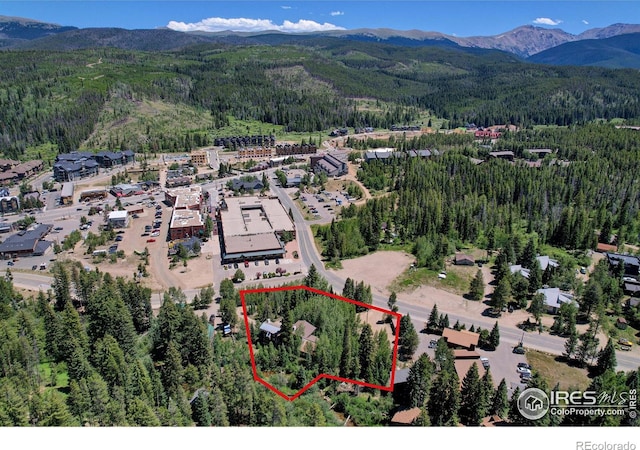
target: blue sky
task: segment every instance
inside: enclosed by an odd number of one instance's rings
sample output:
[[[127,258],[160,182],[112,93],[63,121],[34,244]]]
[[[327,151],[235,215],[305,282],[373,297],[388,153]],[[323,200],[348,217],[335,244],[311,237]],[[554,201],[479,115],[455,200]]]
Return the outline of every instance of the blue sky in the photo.
[[[429,0],[389,1],[362,0],[348,1],[282,1],[252,0],[218,1],[201,0],[197,1],[156,0],[129,1],[125,0],[105,1],[72,0],[68,1],[0,0],[0,15],[23,17],[82,28],[91,27],[118,27],[130,29],[168,27],[181,31],[196,30],[219,31],[229,29],[240,31],[255,31],[267,29],[278,29],[282,31],[315,31],[324,29],[387,28],[402,30],[416,29],[460,36],[477,36],[496,35],[522,25],[537,25],[549,28],[559,28],[570,33],[577,34],[591,28],[605,27],[614,23],[640,23],[640,8],[635,0],[601,1],[590,0],[574,1],[482,1],[433,1]]]

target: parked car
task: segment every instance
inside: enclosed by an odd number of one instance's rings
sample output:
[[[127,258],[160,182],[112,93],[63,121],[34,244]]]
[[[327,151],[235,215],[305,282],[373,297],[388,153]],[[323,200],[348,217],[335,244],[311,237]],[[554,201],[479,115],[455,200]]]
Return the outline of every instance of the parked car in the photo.
[[[256,260],[255,262],[255,266],[259,266],[259,261]]]
[[[525,354],[525,350],[523,346],[519,345],[513,348],[513,353],[520,354]]]
[[[10,266],[14,266],[14,262],[10,260],[9,260],[7,264]]]
[[[269,265],[269,260],[265,259],[264,262],[265,266]]]
[[[117,237],[116,235],[115,241],[118,242],[122,241],[123,239],[122,235],[118,235]]]
[[[151,233],[151,237],[158,237],[160,233],[159,231],[153,231],[155,232]]]
[[[528,373],[523,373],[520,375],[521,381],[526,383],[527,382],[531,379],[531,374],[530,372]]]
[[[521,374],[525,374],[526,373],[531,374],[531,370],[527,368],[522,367],[518,367],[517,370],[517,372]]]
[[[146,240],[147,243],[151,243],[156,242],[156,239],[152,238]]]
[[[517,367],[520,367],[531,370],[531,366],[528,364],[523,362],[519,362],[521,363],[518,363]]]
[[[38,265],[37,267],[37,265],[33,265],[32,268],[32,270],[37,270]]]
[[[482,364],[485,369],[489,369],[490,367],[490,363],[488,358],[486,357],[481,357],[480,359]]]
[[[437,340],[433,339],[431,341],[430,339],[429,346],[427,347],[431,348],[435,348],[437,345]]]
[[[280,262],[280,261],[277,257],[275,260],[276,265],[277,264],[281,263]]]
[[[58,231],[62,231],[63,229],[62,227],[58,226],[59,227],[55,227],[54,230]]]
[[[244,267],[247,268],[249,267],[249,262],[245,260],[244,263]]]
[[[238,269],[239,267],[237,263],[234,263],[233,265],[234,269]]]

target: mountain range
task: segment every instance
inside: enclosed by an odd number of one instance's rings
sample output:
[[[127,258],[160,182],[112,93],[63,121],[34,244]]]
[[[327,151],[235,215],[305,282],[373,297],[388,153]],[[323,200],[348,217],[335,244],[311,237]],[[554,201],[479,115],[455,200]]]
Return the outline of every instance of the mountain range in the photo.
[[[640,68],[640,24],[614,24],[607,27],[591,29],[577,35],[571,34],[559,29],[551,29],[526,25],[498,35],[490,36],[459,37],[432,31],[380,29],[368,29],[338,30],[300,34],[294,34],[271,31],[250,33],[232,32],[198,32],[184,33],[164,28],[140,30],[129,30],[117,28],[81,28],[51,24],[23,18],[0,16],[0,49],[28,49],[67,50],[106,46],[119,48],[152,51],[167,51],[205,43],[248,44],[276,45],[281,44],[313,45],[324,39],[340,39],[383,43],[402,46],[435,46],[473,52],[480,49],[498,50],[513,54],[522,59],[537,63],[560,65],[598,66],[613,68]]]

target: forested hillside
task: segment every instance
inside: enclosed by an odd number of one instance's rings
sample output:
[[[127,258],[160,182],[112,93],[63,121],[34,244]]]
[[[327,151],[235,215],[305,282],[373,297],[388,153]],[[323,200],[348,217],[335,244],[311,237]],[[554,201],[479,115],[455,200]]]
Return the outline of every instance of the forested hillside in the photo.
[[[508,133],[491,150],[511,150],[518,158],[535,158],[526,149],[547,148],[554,152],[540,162],[540,167],[532,167],[523,159],[513,163],[489,156],[489,150],[472,145],[472,136],[446,135],[424,135],[419,138],[370,143],[394,147],[400,151],[421,148],[438,148],[442,154],[429,159],[411,158],[393,158],[388,162],[374,161],[362,164],[358,177],[369,188],[377,192],[391,191],[390,195],[373,200],[358,209],[353,204],[342,211],[342,221],[320,228],[317,234],[325,243],[325,255],[329,258],[357,256],[375,250],[393,234],[398,242],[413,243],[420,265],[440,269],[445,257],[453,253],[456,247],[471,244],[491,251],[500,248],[514,235],[535,237],[537,242],[571,250],[593,250],[598,240],[609,243],[614,235],[617,243],[637,243],[640,230],[640,191],[637,184],[637,174],[640,169],[640,133],[631,129],[618,129],[611,125],[592,125],[582,127],[556,128]],[[477,165],[478,158],[485,161]]]
[[[525,127],[540,124],[570,125],[584,123],[597,118],[620,118],[632,120],[640,116],[640,80],[633,71],[544,66],[524,63],[507,54],[493,51],[432,48],[411,48],[326,38],[304,41],[304,45],[238,45],[204,44],[173,52],[140,52],[106,48],[70,51],[13,51],[0,53],[0,151],[7,157],[20,158],[28,151],[34,156],[42,147],[64,152],[80,148],[91,136],[102,136],[90,141],[92,146],[113,148],[128,147],[140,151],[147,150],[180,151],[196,145],[207,145],[217,132],[233,121],[256,121],[268,129],[313,133],[343,126],[369,126],[387,128],[394,124],[420,123],[428,114],[445,119],[446,128],[473,122],[481,126],[510,123]],[[190,130],[160,129],[140,118],[141,128],[135,133],[123,133],[120,127],[130,122],[134,112],[144,114],[144,101],[163,102],[159,115],[171,118],[174,105],[197,118]],[[353,97],[377,98],[387,106],[377,111],[358,109]]]

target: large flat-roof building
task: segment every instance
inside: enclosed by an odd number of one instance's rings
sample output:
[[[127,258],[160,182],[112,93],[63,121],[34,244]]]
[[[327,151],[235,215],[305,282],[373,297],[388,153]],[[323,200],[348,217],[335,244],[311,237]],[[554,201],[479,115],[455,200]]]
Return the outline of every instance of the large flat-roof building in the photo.
[[[280,237],[285,232],[295,232],[295,227],[287,212],[281,204],[278,199],[252,197],[226,198],[218,212],[222,232],[220,236],[222,262],[229,262],[284,257],[284,243]]]

